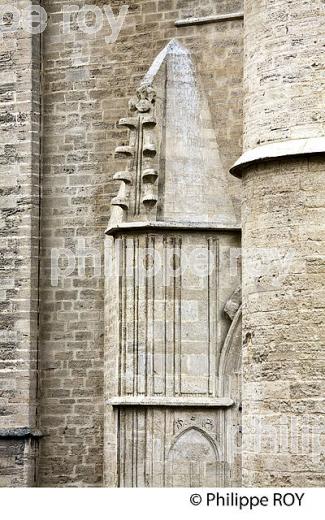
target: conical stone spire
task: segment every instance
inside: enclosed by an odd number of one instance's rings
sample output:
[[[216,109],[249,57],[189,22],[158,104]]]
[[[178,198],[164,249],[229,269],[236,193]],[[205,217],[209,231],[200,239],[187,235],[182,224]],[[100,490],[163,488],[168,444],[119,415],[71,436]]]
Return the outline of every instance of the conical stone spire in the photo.
[[[123,223],[140,222],[163,222],[183,225],[198,224],[226,227],[236,226],[236,218],[228,190],[225,170],[222,163],[206,97],[195,72],[195,68],[189,52],[176,40],[172,40],[157,56],[138,89],[136,98],[130,101],[131,117],[120,120],[120,124],[129,128],[129,145],[117,147],[116,153],[128,160],[126,171],[115,174],[115,179],[121,180],[120,192],[112,202],[112,214],[109,228],[113,228]]]

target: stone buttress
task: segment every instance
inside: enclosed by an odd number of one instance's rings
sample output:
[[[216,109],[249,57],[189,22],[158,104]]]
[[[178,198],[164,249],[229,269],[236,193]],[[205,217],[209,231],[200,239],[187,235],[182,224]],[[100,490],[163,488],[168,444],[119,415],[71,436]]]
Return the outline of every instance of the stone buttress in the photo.
[[[240,228],[236,220],[206,98],[189,52],[173,39],[156,58],[130,103],[130,115],[119,122],[130,131],[128,142],[118,147],[116,153],[124,168],[113,176],[120,184],[117,195],[112,201],[112,211],[107,233],[106,264],[105,435],[105,486],[129,487],[212,486],[239,486],[241,482],[240,436],[241,432],[241,304],[239,251],[240,245]]]

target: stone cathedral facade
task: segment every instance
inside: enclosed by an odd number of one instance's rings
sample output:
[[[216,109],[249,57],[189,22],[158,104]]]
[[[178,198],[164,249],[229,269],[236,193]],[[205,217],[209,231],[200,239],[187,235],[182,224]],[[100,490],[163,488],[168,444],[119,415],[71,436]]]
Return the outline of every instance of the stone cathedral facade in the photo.
[[[100,0],[82,1],[44,0],[41,4],[47,14],[47,27],[40,35],[23,29],[2,31],[0,55],[0,312],[0,486],[77,487],[160,487],[321,486],[325,484],[324,454],[325,322],[325,245],[324,4],[322,0],[131,0],[115,39],[112,21],[125,4],[120,0],[110,1],[113,18],[103,16],[97,30],[89,31],[108,4]],[[39,2],[15,0],[11,4],[20,11]],[[1,26],[11,25],[3,12]]]

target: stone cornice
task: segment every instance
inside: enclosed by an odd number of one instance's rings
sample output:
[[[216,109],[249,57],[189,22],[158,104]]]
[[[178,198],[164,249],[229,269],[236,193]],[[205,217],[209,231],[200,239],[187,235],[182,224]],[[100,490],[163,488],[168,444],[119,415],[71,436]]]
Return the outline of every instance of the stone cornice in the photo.
[[[119,232],[136,231],[159,231],[166,230],[189,231],[229,231],[240,232],[242,227],[238,224],[231,224],[212,222],[179,222],[149,221],[139,222],[126,222],[113,226],[109,226],[106,231],[106,235],[113,235]]]
[[[289,140],[263,145],[247,151],[243,154],[230,170],[230,173],[235,176],[240,178],[242,175],[242,170],[250,166],[260,162],[292,157],[316,154],[325,153],[325,137],[318,137],[316,138],[307,138],[303,139]]]
[[[26,427],[22,427],[24,428],[18,428],[0,429],[0,438],[39,438],[43,436],[43,434],[38,430],[33,429]]]
[[[204,17],[194,17],[176,20],[175,22],[175,26],[178,27],[194,25],[201,25],[205,24],[212,23],[242,19],[244,18],[244,12],[233,12],[235,13],[230,13],[217,15],[213,15]]]
[[[233,399],[227,397],[213,398],[209,397],[205,398],[189,397],[173,397],[169,398],[167,397],[145,396],[122,396],[114,398],[108,400],[106,404],[116,407],[143,406],[176,407],[230,407],[234,405]]]

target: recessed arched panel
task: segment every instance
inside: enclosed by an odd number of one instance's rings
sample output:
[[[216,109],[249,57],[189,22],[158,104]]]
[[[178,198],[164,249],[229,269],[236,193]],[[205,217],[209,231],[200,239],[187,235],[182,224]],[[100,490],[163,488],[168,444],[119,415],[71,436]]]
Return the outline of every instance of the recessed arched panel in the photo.
[[[182,432],[174,441],[169,451],[167,462],[167,485],[174,487],[189,487],[216,486],[219,482],[220,464],[219,460],[218,449],[211,438],[204,432],[197,428],[192,427]]]

